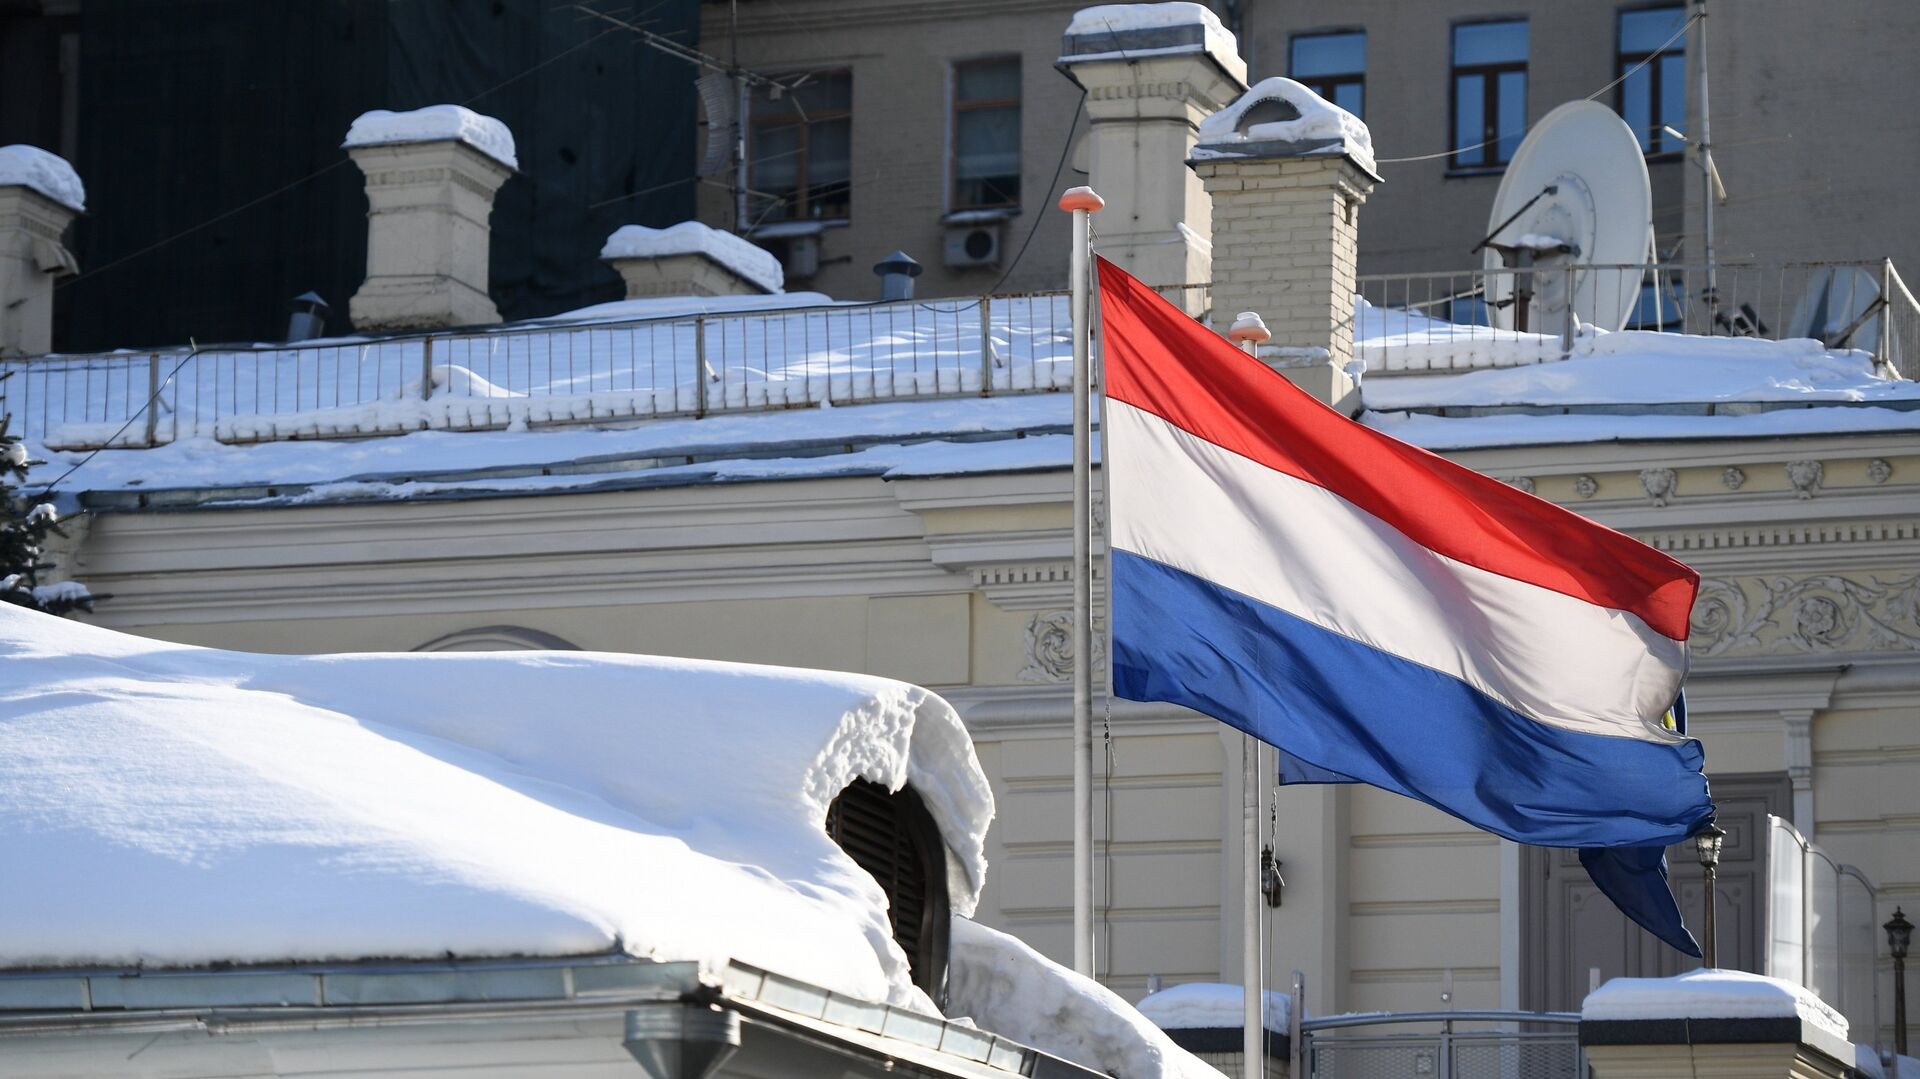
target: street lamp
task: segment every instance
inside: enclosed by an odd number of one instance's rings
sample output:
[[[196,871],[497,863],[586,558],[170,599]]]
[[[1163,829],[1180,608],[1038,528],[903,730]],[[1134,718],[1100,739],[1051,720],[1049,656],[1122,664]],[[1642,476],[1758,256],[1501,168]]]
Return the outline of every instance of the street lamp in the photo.
[[[1726,831],[1711,823],[1694,836],[1699,860],[1704,870],[1705,886],[1704,960],[1706,968],[1717,969],[1716,896],[1716,871]]]
[[[1904,917],[1901,908],[1897,907],[1894,916],[1884,925],[1894,966],[1894,1022],[1895,1050],[1897,1055],[1906,1056],[1908,1052],[1904,974],[1904,962],[1908,952],[1914,928],[1913,924]]]

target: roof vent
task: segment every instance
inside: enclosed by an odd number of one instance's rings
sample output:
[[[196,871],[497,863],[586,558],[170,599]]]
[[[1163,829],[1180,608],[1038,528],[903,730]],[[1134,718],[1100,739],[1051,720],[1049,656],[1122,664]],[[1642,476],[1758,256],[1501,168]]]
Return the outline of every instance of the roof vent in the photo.
[[[325,332],[325,321],[331,306],[317,292],[309,290],[293,299],[285,337],[287,343],[306,341],[323,336]]]
[[[923,273],[923,267],[903,251],[897,250],[873,266],[873,272],[882,278],[882,301],[912,300],[914,296],[913,279]]]

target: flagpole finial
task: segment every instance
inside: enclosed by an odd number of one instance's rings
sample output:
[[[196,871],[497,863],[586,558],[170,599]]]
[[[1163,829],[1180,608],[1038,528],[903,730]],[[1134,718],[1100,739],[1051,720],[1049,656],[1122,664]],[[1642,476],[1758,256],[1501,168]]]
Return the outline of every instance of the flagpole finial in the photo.
[[[1078,211],[1097,212],[1105,207],[1105,200],[1089,186],[1076,186],[1064,192],[1058,203],[1058,208],[1063,211]]]
[[[1272,335],[1269,329],[1257,312],[1246,311],[1239,313],[1227,332],[1228,338],[1244,348],[1249,342],[1255,345],[1262,344],[1270,340]]]

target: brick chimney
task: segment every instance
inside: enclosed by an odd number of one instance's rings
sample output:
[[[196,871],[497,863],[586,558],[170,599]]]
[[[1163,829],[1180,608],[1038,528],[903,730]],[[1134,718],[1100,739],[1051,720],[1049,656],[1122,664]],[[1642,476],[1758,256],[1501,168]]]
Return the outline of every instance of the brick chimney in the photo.
[[[751,295],[783,292],[784,274],[778,258],[741,237],[688,220],[664,229],[628,224],[611,234],[599,254],[625,281],[627,299],[667,296]]]
[[[1246,69],[1233,37],[1210,11],[1194,3],[1102,5],[1077,12],[1064,37],[1058,67],[1087,92],[1089,184],[1107,200],[1095,242],[1099,252],[1150,286],[1208,281],[1212,211],[1201,182],[1183,163],[1194,146],[1198,124],[1246,88]],[[1196,291],[1186,302],[1197,314],[1204,299]]]
[[[495,323],[501,318],[488,293],[490,220],[495,192],[517,168],[512,135],[502,122],[453,105],[438,105],[403,113],[375,110],[356,119],[343,145],[365,176],[369,211],[367,276],[348,306],[352,325],[362,331],[387,331]]]
[[[32,356],[50,352],[55,280],[78,271],[78,263],[62,242],[63,233],[76,214],[84,210],[84,186],[67,161],[42,149],[25,145],[0,146],[0,357]]]
[[[1259,355],[1301,387],[1348,412],[1358,402],[1347,366],[1352,357],[1358,210],[1377,182],[1369,132],[1362,122],[1291,79],[1268,78],[1201,124],[1189,164],[1213,199],[1212,319],[1223,334],[1239,311],[1259,312],[1272,332],[1271,344],[1261,347]]]

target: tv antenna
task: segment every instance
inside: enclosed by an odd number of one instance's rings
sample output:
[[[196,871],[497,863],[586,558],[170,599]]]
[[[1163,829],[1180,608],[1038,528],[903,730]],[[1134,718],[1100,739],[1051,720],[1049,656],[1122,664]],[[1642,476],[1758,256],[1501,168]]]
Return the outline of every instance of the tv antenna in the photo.
[[[580,2],[572,5],[579,12],[637,35],[643,44],[704,70],[695,84],[706,118],[706,140],[695,174],[704,178],[731,169],[733,176],[734,232],[744,234],[749,230],[748,199],[747,115],[751,88],[760,87],[778,95],[796,89],[809,78],[807,74],[783,81],[740,66],[738,54],[738,0],[730,0],[730,59],[726,61],[648,29],[632,21]]]

